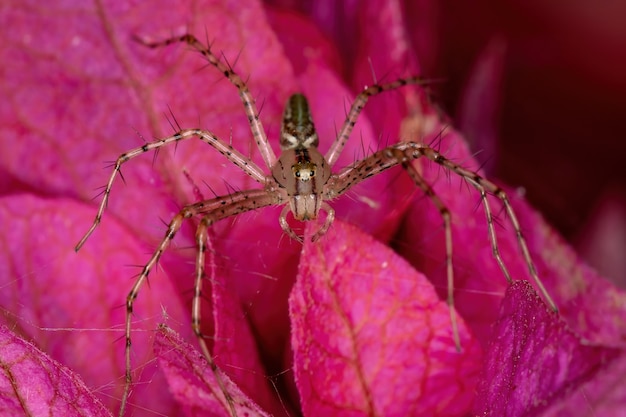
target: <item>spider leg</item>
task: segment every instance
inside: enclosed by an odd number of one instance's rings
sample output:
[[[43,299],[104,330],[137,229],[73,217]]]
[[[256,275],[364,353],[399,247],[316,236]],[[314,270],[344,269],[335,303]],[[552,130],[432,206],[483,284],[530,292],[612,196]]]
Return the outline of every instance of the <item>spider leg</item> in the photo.
[[[222,62],[211,50],[210,45],[206,46],[193,35],[189,34],[183,34],[185,35],[173,37],[160,41],[152,42],[136,37],[136,40],[145,46],[152,48],[157,48],[176,43],[185,43],[203,55],[209,63],[219,70],[238,90],[248,119],[253,136],[264,161],[270,170],[276,162],[276,157],[269,143],[265,132],[259,117],[259,113],[254,100],[247,85],[232,67]]]
[[[352,104],[349,112],[344,123],[335,140],[324,157],[331,167],[334,165],[346,144],[357,121],[359,115],[365,106],[370,97],[377,95],[383,92],[399,88],[408,85],[416,85],[425,83],[428,81],[418,76],[414,76],[400,79],[386,84],[377,84],[367,87],[357,96]]]
[[[427,158],[447,168],[465,179],[479,191],[487,220],[488,231],[492,249],[492,253],[508,282],[512,282],[512,279],[501,256],[498,246],[493,217],[487,197],[487,194],[491,194],[500,199],[505,209],[516,234],[517,241],[530,274],[549,306],[554,312],[558,312],[558,308],[539,277],[531,256],[518,219],[507,195],[505,191],[494,183],[472,171],[466,169],[445,158],[434,149],[424,146],[422,151]]]
[[[122,165],[132,159],[149,151],[158,149],[169,144],[174,143],[194,137],[198,138],[205,143],[209,144],[256,181],[264,185],[267,183],[267,178],[261,169],[251,160],[236,150],[230,145],[225,143],[215,135],[208,131],[197,129],[184,129],[169,137],[147,143],[142,146],[126,152],[120,155],[115,162],[113,171],[108,181],[103,193],[103,198],[91,227],[78,243],[75,248],[75,252],[79,250],[94,231],[101,221],[103,213],[106,207],[114,180],[120,171]]]
[[[379,151],[360,161],[343,169],[329,179],[324,188],[324,200],[329,200],[339,196],[361,181],[394,166],[402,164],[416,183],[433,201],[446,221],[447,211],[432,191],[431,187],[423,181],[415,169],[408,168],[410,161],[424,157],[448,169],[466,180],[480,192],[482,205],[486,216],[492,253],[508,282],[513,281],[499,251],[491,209],[486,194],[491,194],[500,199],[507,213],[515,231],[516,237],[531,276],[548,304],[553,311],[558,311],[556,305],[538,276],[519,223],[512,206],[505,192],[495,184],[472,171],[466,169],[444,157],[436,150],[423,144],[413,142],[397,143]],[[447,257],[451,257],[451,242],[450,248],[446,247]],[[453,275],[448,274],[448,283],[452,282]],[[451,290],[449,287],[447,295],[450,299]],[[446,236],[449,232],[449,227],[446,227]]]
[[[194,292],[192,304],[192,329],[199,341],[202,352],[209,365],[214,376],[220,392],[212,392],[214,397],[219,401],[231,417],[237,417],[234,398],[228,390],[221,372],[209,350],[201,330],[201,311],[202,285],[205,278],[205,259],[207,248],[211,247],[207,224],[204,220],[206,216],[200,223],[196,231],[196,242],[198,248],[196,262],[196,272],[194,284]],[[214,273],[214,262],[211,262],[212,272],[212,276]],[[221,397],[223,397],[223,403]]]
[[[404,161],[402,166],[413,180],[415,183],[434,204],[442,217],[444,224],[446,261],[447,289],[447,302],[449,309],[454,341],[457,351],[461,351],[461,346],[457,320],[454,305],[454,274],[452,257],[453,253],[453,245],[451,219],[451,214],[449,210],[437,195],[433,189],[411,164],[410,161]]]
[[[346,192],[350,187],[364,179],[377,174],[396,165],[401,165],[416,184],[433,203],[438,210],[444,222],[447,284],[448,291],[447,298],[454,341],[457,351],[461,351],[461,346],[457,320],[454,305],[454,274],[452,258],[453,252],[451,213],[433,189],[410,163],[414,159],[406,155],[404,150],[400,149],[403,144],[399,144],[387,148],[374,154],[350,167],[346,168],[329,180],[330,186],[328,198],[333,198]]]
[[[200,307],[202,284],[202,279],[204,275],[204,255],[206,250],[207,230],[210,225],[219,220],[248,211],[272,205],[282,204],[284,197],[279,190],[249,190],[192,204],[185,207],[170,221],[164,237],[134,283],[126,299],[125,344],[125,386],[119,415],[123,416],[132,383],[131,364],[131,320],[133,312],[133,307],[141,288],[146,281],[150,272],[156,265],[164,252],[182,226],[184,221],[200,214],[205,214],[197,231],[198,256],[196,262],[196,275],[194,297],[192,307],[192,324],[193,330],[199,340],[203,352],[215,376],[217,382],[227,402],[229,412],[232,417],[236,417],[232,396],[227,392],[223,379],[217,371],[217,367],[209,352],[200,329]]]

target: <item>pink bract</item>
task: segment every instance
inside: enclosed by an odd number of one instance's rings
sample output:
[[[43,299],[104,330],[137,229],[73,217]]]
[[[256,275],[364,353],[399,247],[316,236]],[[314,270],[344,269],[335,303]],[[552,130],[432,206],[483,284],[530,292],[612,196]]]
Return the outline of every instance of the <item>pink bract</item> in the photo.
[[[2,80],[0,87],[0,223],[3,227],[0,269],[0,304],[12,343],[34,350],[17,337],[32,341],[46,356],[33,362],[40,373],[52,358],[70,369],[115,414],[122,394],[124,302],[132,281],[166,231],[164,226],[183,205],[196,200],[186,172],[206,197],[259,186],[206,144],[191,140],[153,155],[143,155],[123,166],[124,181],[116,181],[102,223],[78,255],[72,249],[94,219],[100,198],[92,199],[111,173],[101,162],[113,160],[121,153],[173,132],[166,116],[170,108],[180,126],[208,128],[262,165],[235,87],[182,45],[152,51],[131,40],[134,35],[158,39],[189,31],[205,39],[248,81],[274,149],[282,111],[287,95],[302,90],[309,98],[324,153],[344,119],[346,103],[372,79],[369,61],[382,81],[421,71],[408,40],[418,30],[407,26],[400,4],[373,0],[357,10],[348,10],[354,32],[364,34],[352,54],[345,56],[320,30],[319,16],[301,16],[285,9],[272,9],[254,1],[107,3],[64,2],[12,2],[0,7]],[[540,274],[560,309],[560,316],[549,313],[528,286],[518,283],[509,288],[493,258],[478,194],[466,184],[430,163],[419,161],[415,164],[453,214],[457,302],[463,351],[456,354],[446,305],[440,301],[446,290],[442,217],[399,169],[371,179],[334,204],[339,219],[319,244],[292,242],[281,232],[277,207],[247,214],[215,224],[202,309],[203,331],[236,399],[250,415],[465,415],[471,413],[522,415],[554,415],[580,392],[591,392],[591,405],[604,416],[624,406],[624,397],[609,394],[618,369],[623,369],[626,296],[589,269],[514,191],[509,192]],[[211,394],[217,392],[189,327],[194,265],[194,224],[183,228],[134,305],[132,355],[135,384],[128,404],[132,415],[228,415]],[[478,169],[460,135],[439,119],[420,88],[408,88],[370,100],[337,166],[343,166],[397,139],[435,141],[442,153],[469,168]],[[500,249],[515,279],[528,279],[509,220],[496,209]],[[69,382],[52,383],[53,390],[69,389],[79,409],[99,406],[71,373]],[[560,373],[558,377],[539,386],[526,371]],[[41,382],[17,375],[16,385],[34,388]],[[511,363],[511,351],[528,353]],[[298,231],[310,234],[315,223]],[[6,404],[18,404],[9,394]],[[511,383],[524,388],[512,392]]]
[[[474,411],[476,415],[495,416],[512,416],[535,415],[547,416],[568,415],[587,415],[583,410],[588,410],[588,414],[605,416],[618,415],[623,412],[626,393],[620,386],[625,364],[623,349],[619,349],[590,344],[571,331],[559,317],[547,309],[527,282],[519,281],[510,286],[501,308],[500,317],[494,327],[495,338],[491,342]]]
[[[66,367],[55,361],[38,349],[31,343],[19,338],[5,326],[0,326],[0,365],[3,371],[0,380],[0,413],[4,416],[34,415],[93,416],[112,416],[110,412],[78,376]]]

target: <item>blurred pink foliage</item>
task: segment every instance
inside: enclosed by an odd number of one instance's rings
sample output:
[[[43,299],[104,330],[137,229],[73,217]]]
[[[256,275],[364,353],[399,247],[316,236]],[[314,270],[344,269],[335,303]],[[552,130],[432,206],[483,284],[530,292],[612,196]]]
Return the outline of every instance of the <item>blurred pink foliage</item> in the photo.
[[[346,102],[372,81],[372,69],[382,81],[421,72],[419,63],[432,61],[437,53],[434,30],[418,8],[434,13],[433,2],[422,1],[402,6],[394,2],[375,1],[306,15],[249,1],[166,2],[141,4],[69,2],[59,4],[9,2],[0,7],[2,76],[0,110],[0,223],[3,227],[0,295],[6,339],[20,346],[38,346],[41,366],[57,361],[73,371],[52,389],[73,392],[76,415],[102,403],[116,413],[123,383],[123,302],[136,274],[163,235],[164,225],[181,206],[196,200],[186,171],[206,197],[221,193],[259,186],[208,146],[192,140],[154,155],[142,156],[123,166],[125,182],[116,182],[103,222],[78,255],[72,250],[96,214],[95,189],[105,183],[111,168],[101,169],[101,163],[172,130],[165,115],[169,107],[182,127],[207,127],[262,165],[235,88],[183,46],[151,51],[132,41],[133,34],[158,39],[188,31],[207,38],[247,81],[262,110],[260,115],[271,139],[277,135],[283,104],[290,93],[301,90],[309,97],[324,153],[343,119]],[[215,356],[237,400],[250,415],[386,415],[555,415],[579,402],[600,415],[616,415],[626,404],[624,395],[611,389],[623,370],[626,296],[582,263],[558,235],[514,191],[510,194],[541,276],[560,309],[560,315],[551,314],[525,282],[508,287],[493,258],[477,194],[458,179],[420,160],[417,165],[453,214],[457,308],[461,320],[462,353],[455,353],[447,308],[440,298],[446,290],[441,216],[399,169],[372,179],[333,204],[339,218],[320,244],[290,242],[281,232],[275,207],[215,224],[202,317]],[[129,402],[133,415],[228,415],[212,396],[216,389],[191,336],[189,310],[194,264],[193,225],[184,228],[139,296],[133,319],[133,364],[136,384]],[[438,144],[444,154],[470,168],[478,168],[461,136],[440,119],[420,89],[408,88],[370,100],[338,165],[342,166],[396,139],[433,141],[446,126]],[[527,278],[514,234],[505,216],[498,213],[500,249],[515,279]],[[37,386],[42,381],[4,372],[1,386]],[[0,412],[19,416],[18,391],[8,390]],[[14,365],[3,346],[0,361],[6,371]],[[496,113],[496,89],[482,99]],[[416,55],[412,45],[421,45],[424,57]],[[84,393],[85,384],[99,400]],[[357,44],[347,55],[343,48]]]
[[[110,412],[77,375],[42,352],[31,343],[25,341],[17,336],[6,327],[0,326],[0,363],[4,372],[0,386],[2,401],[0,407],[4,416],[33,415],[94,416],[112,416]]]

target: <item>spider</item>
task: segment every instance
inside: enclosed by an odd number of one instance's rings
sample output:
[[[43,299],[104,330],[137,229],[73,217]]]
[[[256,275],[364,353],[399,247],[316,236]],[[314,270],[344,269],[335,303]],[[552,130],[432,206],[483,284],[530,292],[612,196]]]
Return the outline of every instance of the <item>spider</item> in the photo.
[[[150,42],[139,38],[135,40],[150,48],[157,48],[176,43],[184,43],[199,52],[237,88],[245,110],[255,142],[270,173],[266,174],[257,164],[209,131],[198,129],[182,129],[168,137],[153,141],[119,155],[103,192],[103,198],[93,223],[75,247],[76,252],[82,247],[101,221],[115,179],[124,163],[147,152],[194,137],[208,144],[260,184],[262,188],[233,192],[228,195],[200,201],[183,207],[170,221],[165,235],[136,280],[126,298],[125,341],[125,386],[119,414],[123,416],[131,385],[131,318],[135,301],[149,274],[186,220],[199,217],[195,238],[197,247],[194,292],[192,304],[192,327],[205,357],[214,374],[222,395],[220,400],[231,417],[237,417],[236,404],[210,353],[200,326],[201,321],[200,306],[209,228],[217,221],[249,211],[271,206],[284,206],[278,220],[283,231],[293,239],[304,242],[290,227],[287,217],[290,212],[295,219],[302,222],[317,219],[322,211],[326,213],[325,221],[312,236],[312,242],[319,240],[330,228],[335,218],[335,212],[328,202],[340,196],[362,181],[399,164],[437,208],[443,220],[445,233],[446,269],[448,290],[447,297],[454,340],[457,350],[461,349],[457,321],[454,308],[454,274],[452,260],[453,248],[450,212],[432,188],[411,164],[414,160],[424,157],[461,177],[478,190],[486,216],[492,252],[507,280],[513,282],[499,251],[491,211],[487,197],[489,193],[500,199],[513,226],[525,261],[532,277],[551,308],[557,312],[556,306],[538,276],[514,211],[505,192],[492,182],[444,157],[434,148],[418,142],[399,142],[378,151],[334,173],[332,170],[349,138],[359,116],[370,97],[408,85],[424,84],[426,80],[418,76],[399,79],[393,82],[368,86],[355,99],[337,136],[325,156],[317,149],[319,142],[306,97],[298,92],[289,97],[283,115],[280,136],[280,157],[276,157],[264,131],[255,102],[246,84],[239,75],[193,35],[186,34],[156,42]]]

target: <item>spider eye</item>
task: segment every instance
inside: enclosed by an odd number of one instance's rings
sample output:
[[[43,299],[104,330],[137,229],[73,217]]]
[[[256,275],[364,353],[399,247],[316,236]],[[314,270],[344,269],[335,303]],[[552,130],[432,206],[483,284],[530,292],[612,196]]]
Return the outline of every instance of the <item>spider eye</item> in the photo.
[[[292,171],[295,178],[304,181],[308,181],[315,176],[316,169],[314,164],[310,163],[297,163],[292,166]]]

